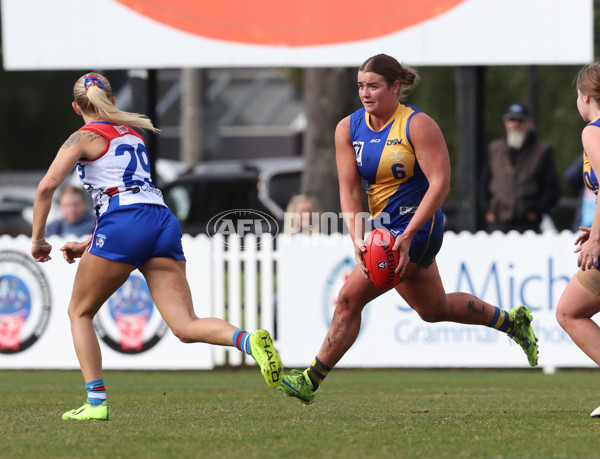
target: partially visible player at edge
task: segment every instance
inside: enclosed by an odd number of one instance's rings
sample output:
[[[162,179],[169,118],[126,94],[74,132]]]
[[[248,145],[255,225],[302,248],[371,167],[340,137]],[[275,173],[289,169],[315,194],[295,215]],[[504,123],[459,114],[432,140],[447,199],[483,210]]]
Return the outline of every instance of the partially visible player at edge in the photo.
[[[580,227],[582,233],[578,235],[575,241],[579,269],[569,282],[558,302],[556,313],[558,322],[580,349],[598,365],[600,365],[600,326],[591,318],[600,311],[600,211],[597,204],[591,227]],[[577,108],[584,121],[589,122],[582,132],[583,156],[583,180],[586,187],[598,196],[599,183],[597,174],[600,168],[600,62],[594,62],[580,70],[576,80],[577,98]],[[591,417],[600,417],[600,406],[591,413]]]
[[[155,305],[174,334],[184,343],[200,342],[235,347],[256,359],[269,386],[278,387],[284,370],[267,330],[248,333],[218,318],[199,318],[195,315],[190,291],[186,276],[186,263],[182,248],[180,224],[164,202],[161,193],[152,183],[148,158],[143,138],[130,127],[156,130],[148,118],[139,114],[123,112],[114,106],[114,99],[109,81],[99,73],[88,73],[77,80],[74,86],[73,110],[84,119],[85,125],[70,136],[60,149],[38,187],[34,204],[31,254],[37,262],[50,261],[51,246],[45,239],[45,228],[53,193],[75,167],[86,190],[92,194],[97,216],[96,226],[91,237],[83,242],[67,242],[60,248],[66,261],[72,263],[80,257],[68,310],[75,349],[84,377],[88,400],[82,407],[63,413],[64,420],[109,420],[110,412],[102,372],[101,352],[92,321],[101,306],[128,278],[137,267],[146,280]]]
[[[363,261],[364,245],[364,226],[357,217],[361,212],[361,177],[366,180],[371,220],[388,229],[395,237],[394,249],[399,251],[400,282],[395,288],[405,301],[427,322],[448,321],[492,327],[507,334],[523,348],[532,367],[537,364],[538,347],[531,324],[531,309],[522,305],[507,312],[467,293],[445,293],[435,260],[443,239],[443,218],[440,208],[449,192],[451,171],[448,152],[443,135],[435,122],[417,108],[400,103],[418,81],[418,73],[384,53],[368,59],[358,70],[358,93],[364,107],[339,122],[335,134],[336,157],[342,211],[354,244],[357,265],[340,291],[331,324],[319,351],[311,365],[303,371],[295,370],[284,377],[279,389],[307,404],[312,402],[323,380],[353,344],[359,332],[362,310],[367,303],[384,293],[368,280],[368,273]]]

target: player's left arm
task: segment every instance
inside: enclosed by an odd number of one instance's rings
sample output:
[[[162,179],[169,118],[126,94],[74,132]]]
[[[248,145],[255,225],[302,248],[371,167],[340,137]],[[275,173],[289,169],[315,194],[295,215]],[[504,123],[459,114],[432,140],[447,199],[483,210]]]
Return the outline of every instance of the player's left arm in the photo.
[[[415,234],[435,213],[439,209],[449,193],[451,173],[449,155],[445,140],[439,126],[426,113],[417,113],[412,117],[409,127],[410,136],[418,163],[429,183],[429,187],[410,222],[403,233],[396,238],[395,249],[400,250],[400,256],[399,269],[403,270],[408,262],[408,249]]]
[[[80,159],[93,159],[101,154],[106,145],[99,142],[92,144],[93,140],[91,135],[86,132],[76,131],[66,140],[57,153],[47,172],[40,182],[37,189],[33,207],[32,240],[32,255],[36,261],[44,262],[50,260],[51,245],[45,241],[45,228],[54,193],[74,168]]]
[[[591,228],[587,231],[583,228],[586,237],[581,237],[577,239],[576,244],[581,243],[574,251],[579,253],[578,260],[578,264],[583,270],[597,266],[600,255],[600,206],[596,206],[593,220]],[[595,126],[589,125],[582,130],[582,144],[594,171],[600,171],[600,129]]]

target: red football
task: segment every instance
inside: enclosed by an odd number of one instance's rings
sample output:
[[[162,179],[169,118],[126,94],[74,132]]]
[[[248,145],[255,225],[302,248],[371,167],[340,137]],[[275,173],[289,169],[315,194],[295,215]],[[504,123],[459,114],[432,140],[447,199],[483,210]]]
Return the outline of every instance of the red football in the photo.
[[[365,241],[366,246],[366,250],[363,255],[364,263],[368,270],[370,279],[375,286],[381,289],[389,289],[394,287],[398,284],[399,276],[395,271],[399,261],[399,252],[392,250],[394,243],[394,237],[386,229],[380,228],[375,228],[367,237]]]

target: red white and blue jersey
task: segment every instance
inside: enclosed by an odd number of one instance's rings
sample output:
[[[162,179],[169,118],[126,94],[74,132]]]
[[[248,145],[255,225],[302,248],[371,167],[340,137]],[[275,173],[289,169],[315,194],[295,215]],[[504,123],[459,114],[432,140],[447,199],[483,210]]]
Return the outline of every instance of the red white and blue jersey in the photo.
[[[111,209],[117,206],[136,204],[150,204],[165,206],[161,191],[152,184],[149,160],[143,138],[128,126],[101,121],[87,124],[80,129],[95,132],[108,140],[107,149],[102,155],[94,160],[80,160],[77,164],[77,172],[84,187],[92,196],[97,216],[101,215],[107,211],[109,202],[112,198]]]
[[[429,186],[428,182],[417,161],[409,132],[410,119],[421,110],[411,106],[399,104],[393,116],[380,131],[373,130],[370,124],[369,114],[362,108],[351,114],[350,121],[351,140],[355,151],[357,165],[360,175],[365,179],[371,220],[390,215],[390,222],[384,226],[394,228],[405,227],[420,203]]]
[[[583,162],[584,160],[583,169],[583,177],[585,186],[592,192],[596,195],[598,194],[599,186],[598,179],[592,167],[591,162],[588,157],[585,151],[583,153]],[[588,126],[594,126],[600,128],[600,119],[588,124]]]

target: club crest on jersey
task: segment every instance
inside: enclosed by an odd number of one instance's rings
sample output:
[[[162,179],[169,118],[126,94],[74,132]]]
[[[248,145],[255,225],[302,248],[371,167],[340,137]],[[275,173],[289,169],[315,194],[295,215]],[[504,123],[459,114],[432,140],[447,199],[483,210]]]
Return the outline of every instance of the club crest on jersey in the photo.
[[[106,236],[102,234],[97,234],[96,237],[95,244],[97,248],[102,248],[105,242],[106,238]]]
[[[401,147],[402,139],[391,139],[386,142],[387,149],[388,148],[395,155],[391,158],[395,161],[399,161],[403,157],[400,155],[398,155],[398,151],[399,152]]]
[[[114,128],[119,134],[125,134],[129,132],[129,128],[127,126],[121,125],[115,125]]]
[[[397,163],[401,163],[404,158],[405,155],[404,154],[400,154],[398,153],[400,152],[396,151],[390,159],[394,162]]]
[[[355,151],[355,155],[356,161],[358,166],[362,166],[362,154],[364,143],[365,142],[359,141],[353,141],[352,144]]]

